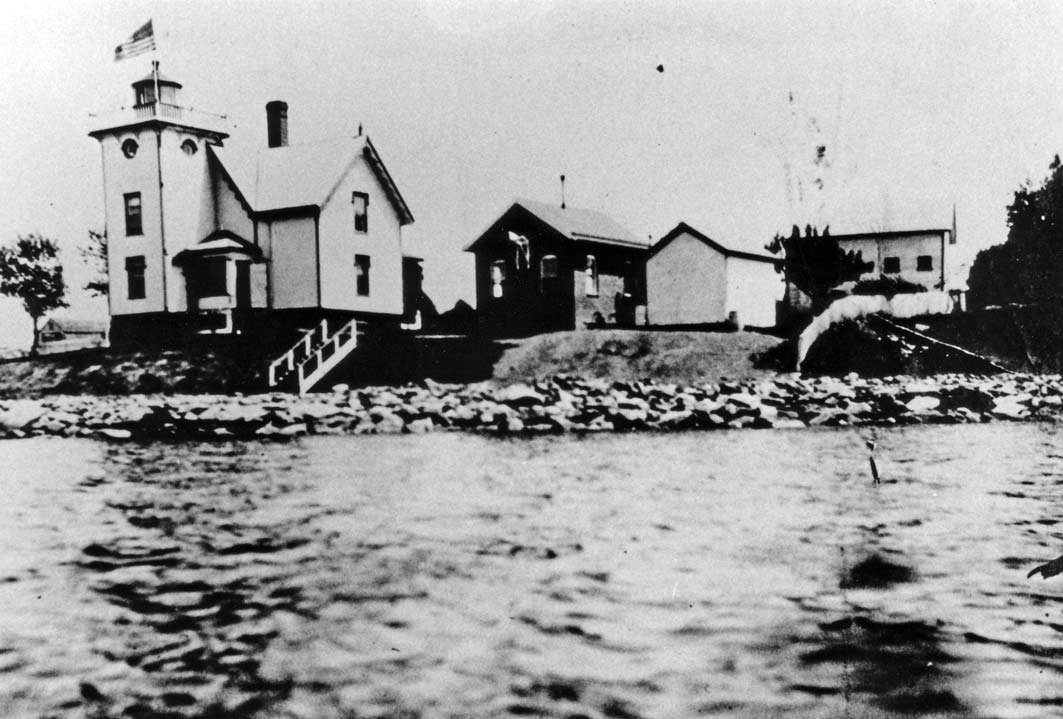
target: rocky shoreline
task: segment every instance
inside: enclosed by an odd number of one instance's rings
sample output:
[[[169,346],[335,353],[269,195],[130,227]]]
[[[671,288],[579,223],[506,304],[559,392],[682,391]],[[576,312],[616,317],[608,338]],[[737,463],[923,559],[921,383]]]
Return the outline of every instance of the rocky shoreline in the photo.
[[[613,382],[561,376],[533,383],[502,386],[492,384],[448,385],[428,381],[403,387],[335,388],[332,392],[301,397],[291,394],[66,396],[0,401],[0,438],[17,438],[43,435],[129,439],[285,438],[310,434],[420,433],[441,430],[521,435],[545,433],[617,431],[656,431],[985,422],[995,420],[1053,420],[1063,416],[1063,384],[1059,375],[943,375],[932,378],[891,377],[882,379],[778,376],[768,379],[683,385],[646,382]]]

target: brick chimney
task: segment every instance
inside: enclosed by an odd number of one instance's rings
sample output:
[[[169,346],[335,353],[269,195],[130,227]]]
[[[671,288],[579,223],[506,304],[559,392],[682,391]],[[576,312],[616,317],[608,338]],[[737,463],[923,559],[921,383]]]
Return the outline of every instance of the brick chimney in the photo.
[[[271,148],[288,146],[288,137],[287,116],[288,106],[286,102],[275,100],[266,104],[268,145]]]

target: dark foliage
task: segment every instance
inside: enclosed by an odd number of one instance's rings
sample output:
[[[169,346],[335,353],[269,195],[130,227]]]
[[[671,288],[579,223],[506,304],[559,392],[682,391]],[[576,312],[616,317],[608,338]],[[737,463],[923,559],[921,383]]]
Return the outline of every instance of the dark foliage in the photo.
[[[1049,174],[1036,189],[1027,182],[1015,192],[1014,201],[1007,208],[1009,231],[1006,243],[979,252],[972,266],[968,280],[968,307],[979,308],[991,305],[1026,304],[1057,306],[1063,301],[1063,170],[1058,154],[1049,167]]]
[[[927,291],[926,287],[917,283],[910,282],[898,277],[891,277],[881,274],[879,278],[859,281],[852,289],[852,295],[881,295],[889,298],[899,294],[922,293]]]
[[[842,283],[855,280],[872,268],[873,263],[864,261],[859,251],[844,251],[830,235],[828,226],[821,235],[816,228],[806,225],[804,237],[795,224],[788,238],[777,234],[765,249],[774,254],[782,253],[781,270],[788,281],[811,298],[813,312],[818,312],[828,304],[831,291]]]

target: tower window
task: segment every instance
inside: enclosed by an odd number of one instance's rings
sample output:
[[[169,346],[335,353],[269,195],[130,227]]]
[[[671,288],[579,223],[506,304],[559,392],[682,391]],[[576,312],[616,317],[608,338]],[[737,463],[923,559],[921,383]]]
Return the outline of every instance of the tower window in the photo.
[[[367,210],[369,201],[368,194],[363,192],[352,192],[352,203],[354,219],[354,228],[356,232],[361,233],[367,232],[368,224]]]
[[[370,257],[366,255],[355,255],[354,263],[356,274],[356,291],[359,296],[368,296],[370,293]]]
[[[126,257],[125,265],[127,277],[127,293],[130,300],[144,299],[146,295],[145,274],[145,258],[141,256]]]
[[[141,205],[141,193],[135,192],[124,194],[125,210],[125,218],[126,236],[135,236],[143,234],[142,226]]]
[[[917,271],[933,271],[933,257],[930,255],[922,255],[917,257]]]
[[[886,274],[895,274],[900,272],[900,257],[885,257],[883,260],[883,272]]]
[[[181,149],[185,154],[190,156],[195,154],[198,150],[198,146],[195,141],[190,139],[186,139],[181,145]]]
[[[595,256],[591,255],[587,255],[585,269],[585,294],[588,296],[597,296],[599,293],[599,283],[597,263]]]
[[[128,158],[132,158],[136,155],[138,148],[138,143],[132,139],[127,139],[122,143],[121,148],[122,153]]]

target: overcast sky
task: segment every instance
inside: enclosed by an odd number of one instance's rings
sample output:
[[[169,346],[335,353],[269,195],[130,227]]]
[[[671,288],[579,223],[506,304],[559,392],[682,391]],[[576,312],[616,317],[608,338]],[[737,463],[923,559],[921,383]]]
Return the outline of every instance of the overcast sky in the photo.
[[[558,175],[565,173],[568,204],[605,211],[643,238],[658,238],[682,220],[736,249],[755,250],[793,223],[830,224],[835,231],[948,227],[956,203],[960,245],[965,257],[1006,237],[1005,207],[1020,182],[1043,179],[1053,155],[1063,147],[1063,4],[1051,2],[785,3],[481,1],[289,2],[47,2],[5,5],[0,30],[0,82],[5,98],[0,133],[4,171],[0,175],[0,243],[35,230],[61,240],[73,285],[85,281],[74,248],[103,223],[100,155],[89,115],[131,104],[130,82],[150,71],[149,55],[113,63],[113,49],[149,18],[154,20],[162,72],[183,83],[183,104],[229,115],[235,126],[226,146],[249,150],[265,142],[264,103],[275,98],[288,101],[291,143],[354,134],[362,122],[412,209],[417,222],[405,230],[413,252],[425,255],[427,289],[442,310],[461,297],[472,300],[471,259],[460,251],[517,197],[560,201]],[[28,343],[29,321],[13,300],[0,300],[0,344]],[[76,294],[69,316],[101,315],[106,307]],[[827,148],[817,165],[816,147]]]

